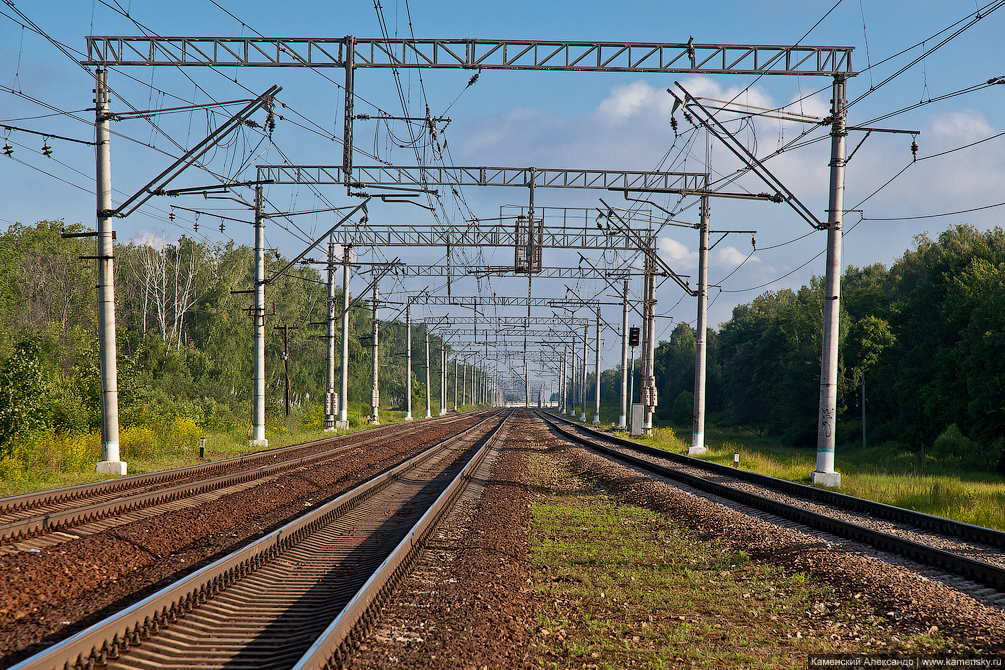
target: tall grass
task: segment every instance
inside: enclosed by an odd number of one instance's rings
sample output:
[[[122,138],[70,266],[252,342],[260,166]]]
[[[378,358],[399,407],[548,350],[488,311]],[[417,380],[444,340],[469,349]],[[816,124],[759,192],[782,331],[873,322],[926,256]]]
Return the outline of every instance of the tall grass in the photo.
[[[895,445],[882,445],[874,447],[839,447],[836,453],[836,468],[842,475],[841,493],[938,516],[1005,531],[1005,478],[990,473],[960,471],[956,462],[926,458]],[[706,435],[707,452],[702,459],[732,467],[734,454],[740,454],[739,468],[803,484],[810,484],[810,472],[816,468],[816,451],[787,447],[770,438],[712,429]],[[669,427],[654,428],[652,437],[639,440],[676,453],[687,453],[690,441]]]
[[[248,446],[249,433],[243,427],[230,430],[207,430],[189,416],[178,416],[162,425],[124,426],[119,429],[120,457],[127,462],[130,475],[153,472],[239,456],[259,450]],[[95,472],[95,465],[100,459],[101,434],[57,433],[49,431],[20,441],[7,453],[0,456],[0,498],[35,491],[83,484],[108,478]],[[333,435],[323,431],[323,414],[318,409],[306,409],[303,414],[266,416],[266,433],[271,449],[322,439]],[[349,411],[349,433],[372,427],[365,420],[362,412]],[[403,421],[404,412],[382,409],[380,421],[384,424]],[[199,459],[199,441],[206,437],[206,457]]]

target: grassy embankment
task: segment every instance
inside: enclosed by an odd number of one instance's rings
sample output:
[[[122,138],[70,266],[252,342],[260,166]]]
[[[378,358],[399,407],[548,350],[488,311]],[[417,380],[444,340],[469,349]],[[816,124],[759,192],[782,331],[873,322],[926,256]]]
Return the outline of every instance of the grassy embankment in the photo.
[[[836,470],[842,474],[842,493],[938,516],[1005,531],[1005,478],[992,473],[962,471],[953,462],[943,463],[931,457],[922,460],[921,455],[888,445],[863,448],[859,445],[839,445],[836,451]],[[734,453],[740,453],[739,468],[809,485],[809,473],[816,468],[815,451],[782,446],[776,438],[756,436],[746,432],[709,428],[706,432],[707,454],[700,458],[732,467]],[[652,437],[635,439],[673,452],[686,454],[690,443],[690,431],[657,426]],[[601,413],[607,427],[611,424],[608,413]],[[587,412],[588,422],[592,420],[592,410]]]
[[[935,653],[952,649],[956,644],[939,633],[905,631],[868,608],[861,600],[842,596],[808,576],[753,561],[717,541],[710,541],[652,511],[619,502],[584,482],[574,480],[547,457],[539,454],[532,459],[532,478],[539,495],[532,509],[531,544],[535,569],[530,586],[541,599],[533,650],[542,668],[705,667],[782,668],[804,667],[809,653]]]
[[[0,498],[29,492],[78,485],[108,478],[95,472],[95,464],[100,458],[100,434],[47,435],[37,436],[25,442],[14,456],[0,460]],[[147,428],[125,427],[120,428],[120,457],[128,463],[129,476],[183,467],[245,455],[261,449],[248,447],[248,436],[242,432],[218,432],[202,430],[195,422],[180,417],[174,424],[159,431]],[[322,439],[331,436],[323,431],[323,416],[315,412],[308,415],[295,415],[288,421],[268,417],[266,424],[266,435],[271,449]],[[349,411],[349,433],[367,429],[372,426],[364,420],[366,412]],[[405,412],[381,408],[381,424],[403,422]],[[199,459],[199,440],[206,436],[206,458]],[[413,417],[425,417],[424,405],[420,411],[413,410]],[[440,411],[437,403],[431,408],[434,416]],[[474,409],[469,405],[464,410]]]

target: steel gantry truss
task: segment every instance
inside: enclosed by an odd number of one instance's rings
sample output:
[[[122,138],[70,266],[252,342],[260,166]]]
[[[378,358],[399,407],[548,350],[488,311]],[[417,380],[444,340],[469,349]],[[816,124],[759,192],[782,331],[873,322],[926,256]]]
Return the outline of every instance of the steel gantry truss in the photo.
[[[375,39],[350,36],[338,38],[200,37],[88,36],[86,65],[99,66],[215,66],[341,68],[432,68],[653,73],[832,75],[852,73],[852,47],[677,43],[458,39]]]
[[[461,266],[442,264],[433,265],[397,265],[392,273],[401,277],[454,277],[498,275],[513,275],[514,267],[480,266]],[[644,274],[642,269],[623,266],[606,270],[592,267],[549,267],[545,266],[534,276],[546,279],[616,280]],[[379,266],[383,263],[373,263],[374,266]]]
[[[618,190],[661,190],[682,189],[696,191],[704,189],[708,173],[593,169],[567,169],[526,167],[448,166],[427,165],[421,166],[360,166],[352,165],[349,186],[360,188],[379,186],[425,189],[429,186],[494,186]],[[258,165],[257,172],[259,180],[279,185],[339,185],[344,183],[344,166],[320,165]]]
[[[436,224],[357,222],[349,221],[333,233],[335,243],[367,246],[512,247],[524,243],[526,206],[504,205],[499,209],[513,208],[518,214],[491,219],[474,219],[463,224],[444,222]],[[602,218],[606,212],[595,208],[540,207],[536,210],[541,222],[540,247],[545,248],[637,251],[640,239],[653,245],[656,232],[664,223],[663,219],[653,217],[649,214],[624,210],[623,218],[632,223],[632,232],[596,226],[596,214]]]
[[[112,231],[109,219],[99,213],[111,210],[107,144],[107,68],[117,66],[196,66],[344,68],[345,96],[343,164],[325,177],[347,186],[380,183],[379,171],[353,168],[354,71],[358,68],[411,68],[703,74],[828,76],[834,79],[831,121],[832,149],[829,218],[821,227],[828,230],[825,323],[821,372],[817,470],[813,479],[829,486],[840,485],[840,475],[833,470],[834,430],[836,403],[840,255],[845,154],[846,78],[855,75],[851,61],[852,47],[841,46],[709,44],[683,43],[453,39],[413,39],[220,37],[89,36],[85,65],[96,66],[98,245],[102,271],[111,274]],[[101,348],[103,391],[102,452],[117,462],[117,399],[115,385],[114,317],[102,321],[99,339],[113,341]],[[696,191],[704,184],[673,183],[664,188],[639,178],[640,173],[625,173],[611,181],[591,171],[561,171],[545,176],[545,181],[559,180],[567,187],[654,191],[659,190]],[[651,387],[645,404],[649,418],[656,394],[652,374],[652,316],[655,303],[652,264],[648,259],[643,303],[647,338],[644,387]],[[484,185],[487,180],[520,180],[519,174],[491,173],[493,169],[439,168],[449,174],[451,185]],[[411,184],[425,191],[432,175],[419,166],[396,173],[394,185]],[[539,249],[532,249],[533,233],[529,234],[525,260],[530,272],[539,262]],[[536,177],[531,169],[531,202],[528,233],[537,226],[533,213],[533,189]],[[111,287],[102,293],[101,303],[114,304]],[[518,244],[516,266],[520,266],[520,248]]]

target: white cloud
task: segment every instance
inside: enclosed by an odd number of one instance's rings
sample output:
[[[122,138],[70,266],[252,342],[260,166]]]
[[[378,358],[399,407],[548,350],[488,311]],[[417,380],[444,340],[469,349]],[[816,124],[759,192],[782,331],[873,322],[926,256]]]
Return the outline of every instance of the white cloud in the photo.
[[[621,125],[633,117],[644,113],[655,114],[665,117],[669,114],[673,99],[666,93],[654,88],[645,81],[639,80],[627,85],[618,85],[613,87],[611,95],[600,103],[597,109],[598,114],[603,118],[617,125]]]
[[[659,239],[658,248],[660,255],[676,270],[697,268],[698,252],[689,250],[687,246],[669,237],[663,237]]]
[[[735,268],[745,261],[749,263],[759,263],[762,261],[756,256],[752,256],[748,259],[747,254],[730,245],[724,247],[718,248],[714,251],[710,260],[712,265],[729,269]]]
[[[141,231],[130,241],[137,246],[147,246],[159,251],[164,249],[169,243],[163,232],[145,231]]]
[[[981,113],[970,111],[958,111],[939,116],[933,121],[931,130],[932,134],[941,139],[972,141],[993,134],[993,130]]]

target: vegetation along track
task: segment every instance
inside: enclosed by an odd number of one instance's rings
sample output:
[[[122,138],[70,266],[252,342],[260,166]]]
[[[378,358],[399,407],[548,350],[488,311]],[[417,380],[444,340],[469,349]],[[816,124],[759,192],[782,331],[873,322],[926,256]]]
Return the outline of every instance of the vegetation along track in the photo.
[[[80,633],[14,666],[17,670],[105,666],[112,668],[194,667],[309,668],[337,665],[374,621],[382,605],[417,554],[431,530],[461,492],[484,457],[506,419],[495,413],[461,434],[448,439],[372,479],[323,506]]]
[[[176,509],[240,490],[291,469],[338,457],[348,451],[394,436],[401,436],[426,429],[433,423],[444,424],[456,421],[455,416],[380,427],[376,429],[194,466],[0,499],[0,551],[9,552],[36,549],[72,539],[146,516],[156,515],[165,509]]]
[[[986,586],[973,594],[1001,606],[1005,601],[1005,583],[1005,532],[933,516],[736,469],[665,451],[596,431],[549,413],[538,412],[550,425],[566,437],[636,467],[686,484],[694,488],[814,529],[867,544],[885,552],[895,553]]]

